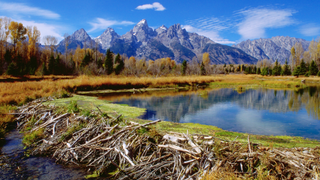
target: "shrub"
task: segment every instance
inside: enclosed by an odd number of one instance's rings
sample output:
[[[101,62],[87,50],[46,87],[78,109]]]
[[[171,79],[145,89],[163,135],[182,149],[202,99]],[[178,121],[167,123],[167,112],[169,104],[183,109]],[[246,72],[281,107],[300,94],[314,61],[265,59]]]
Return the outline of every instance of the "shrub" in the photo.
[[[71,101],[68,106],[67,109],[69,110],[66,110],[70,113],[76,113],[80,111],[79,107],[77,103],[77,101]]]
[[[310,76],[310,72],[306,72],[305,75],[305,77],[309,77]]]

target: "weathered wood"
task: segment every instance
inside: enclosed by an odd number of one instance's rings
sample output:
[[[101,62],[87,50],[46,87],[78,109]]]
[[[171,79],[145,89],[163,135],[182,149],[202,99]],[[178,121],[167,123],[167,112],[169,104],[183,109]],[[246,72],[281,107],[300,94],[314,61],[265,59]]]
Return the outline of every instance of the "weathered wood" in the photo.
[[[119,152],[132,166],[136,166],[135,165],[130,158],[131,157],[126,156],[122,151],[116,148],[115,147],[115,151]]]
[[[158,147],[164,148],[168,148],[182,152],[189,153],[190,154],[197,155],[198,153],[191,151],[185,149],[178,146],[172,145],[158,145]]]
[[[184,135],[187,140],[188,140],[188,144],[192,146],[195,151],[199,154],[202,152],[199,146],[192,142],[192,141],[185,133]]]
[[[176,143],[182,143],[188,140],[185,138],[178,137],[171,135],[167,134],[163,136],[163,139]]]
[[[18,109],[16,112],[17,124],[22,128],[33,125],[32,130],[40,129],[40,127],[44,129],[43,139],[40,139],[33,143],[34,147],[32,154],[34,155],[46,153],[54,158],[61,163],[72,163],[80,166],[87,165],[92,171],[96,171],[100,173],[105,173],[110,166],[114,165],[119,171],[111,176],[112,179],[196,179],[203,178],[205,174],[210,172],[223,173],[227,170],[232,171],[235,177],[241,179],[248,178],[257,179],[257,168],[254,164],[257,162],[270,161],[270,164],[278,164],[264,167],[272,178],[276,171],[278,177],[295,179],[316,179],[320,170],[319,149],[305,148],[274,148],[271,150],[258,144],[253,144],[258,150],[254,152],[252,148],[252,143],[248,135],[248,144],[244,145],[235,141],[227,141],[216,137],[197,134],[186,134],[171,132],[162,136],[162,132],[158,132],[154,135],[152,131],[146,133],[142,133],[137,129],[153,125],[161,120],[154,121],[143,124],[129,122],[117,118],[121,117],[115,113],[116,118],[106,117],[105,118],[98,116],[94,118],[89,118],[75,113],[70,115],[57,113],[54,106],[50,109],[35,102]],[[70,133],[68,126],[78,127],[78,124],[82,126],[85,121],[85,126],[75,132]],[[112,127],[105,122],[115,122],[119,123]],[[29,123],[30,119],[38,123]],[[277,167],[281,167],[279,172]],[[213,145],[218,142],[217,146]]]

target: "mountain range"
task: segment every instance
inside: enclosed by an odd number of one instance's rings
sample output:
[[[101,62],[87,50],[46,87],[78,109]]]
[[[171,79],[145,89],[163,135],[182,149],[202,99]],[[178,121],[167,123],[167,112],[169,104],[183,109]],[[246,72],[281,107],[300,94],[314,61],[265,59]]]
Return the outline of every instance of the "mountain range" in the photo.
[[[84,29],[78,30],[68,37],[68,49],[76,49],[77,46],[91,48],[96,47],[96,41],[97,43],[97,47],[102,53],[109,49],[114,53],[125,54],[129,57],[134,56],[139,59],[145,58],[147,60],[153,60],[161,58],[169,57],[180,63],[184,60],[191,61],[194,57],[198,57],[205,52],[209,52],[211,63],[220,64],[226,63],[229,64],[244,64],[242,63],[250,64],[255,63],[257,59],[247,54],[240,49],[216,43],[208,38],[197,34],[188,32],[178,24],[173,25],[168,28],[164,25],[156,29],[149,28],[147,21],[143,19],[128,32],[120,37],[112,28],[107,28],[101,35],[94,39],[90,37]],[[64,53],[66,43],[66,39],[63,39],[58,45],[57,51]]]
[[[300,42],[305,51],[306,50],[307,50],[310,43],[310,42],[303,39],[296,38],[292,37],[291,37],[278,36],[267,39],[247,40],[232,46],[240,49],[259,60],[266,59],[270,59],[274,61],[277,59],[281,64],[284,64],[287,58],[289,62],[289,58],[291,53],[291,48],[296,44],[294,43]]]
[[[78,30],[58,44],[57,51],[64,53],[65,51],[66,39],[68,39],[68,49],[75,49],[79,46],[82,48],[98,48],[100,52],[104,52],[108,49],[115,53],[125,54],[129,57],[133,56],[139,59],[153,60],[161,58],[169,57],[180,63],[184,60],[191,61],[195,58],[198,59],[205,52],[209,53],[211,62],[213,64],[254,64],[259,60],[267,58],[268,59],[278,59],[282,64],[290,55],[290,48],[297,42],[301,42],[304,48],[308,48],[309,42],[302,39],[279,36],[268,39],[248,40],[232,46],[223,45],[219,44],[204,36],[199,35],[196,33],[191,33],[182,28],[180,24],[173,25],[168,28],[163,25],[156,29],[149,28],[147,21],[144,19],[138,23],[128,32],[120,37],[112,28],[107,28],[101,35],[96,38],[91,38],[84,29]]]

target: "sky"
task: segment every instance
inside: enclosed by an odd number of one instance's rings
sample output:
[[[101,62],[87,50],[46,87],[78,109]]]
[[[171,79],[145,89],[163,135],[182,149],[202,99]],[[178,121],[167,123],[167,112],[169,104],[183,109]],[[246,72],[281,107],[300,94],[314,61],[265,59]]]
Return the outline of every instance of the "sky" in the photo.
[[[65,34],[71,35],[73,32],[82,28],[86,30],[90,36],[94,38],[100,35],[109,27],[113,28],[120,36],[131,30],[137,23],[143,19],[147,20],[149,26],[155,29],[163,25],[169,27],[178,23],[189,32],[194,32],[205,36],[218,43],[230,45],[235,44],[248,39],[270,38],[276,36],[287,36],[301,38],[309,41],[316,39],[320,36],[320,0],[314,0],[303,1],[299,0],[270,0],[266,1],[248,0],[224,0],[220,1],[206,0],[199,1],[193,0],[184,1],[180,0],[158,0],[154,1],[144,0],[105,0],[101,1],[95,0],[88,1],[80,0],[12,0],[0,0],[0,17],[8,17],[15,21],[23,23],[26,26],[37,26],[41,33],[41,36],[52,35],[62,40]]]

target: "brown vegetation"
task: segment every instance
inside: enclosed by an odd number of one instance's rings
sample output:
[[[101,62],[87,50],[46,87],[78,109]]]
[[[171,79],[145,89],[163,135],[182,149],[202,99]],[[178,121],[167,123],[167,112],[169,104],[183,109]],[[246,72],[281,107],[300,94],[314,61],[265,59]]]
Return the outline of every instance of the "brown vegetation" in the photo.
[[[30,132],[24,139],[25,143],[34,148],[30,152],[35,155],[44,154],[50,155],[59,162],[70,163],[78,165],[86,165],[93,173],[90,177],[105,175],[114,179],[161,179],[168,177],[175,179],[196,179],[200,178],[209,179],[296,179],[317,179],[319,175],[319,166],[320,148],[282,148],[264,147],[258,144],[251,143],[248,135],[248,142],[244,144],[233,141],[226,141],[215,137],[196,134],[191,135],[179,133],[160,134],[152,125],[159,121],[154,121],[144,124],[140,124],[122,119],[121,115],[113,114],[106,115],[98,109],[80,116],[76,104],[69,107],[67,113],[59,109],[53,110],[45,106],[41,102],[47,99],[37,100],[19,108],[15,114],[20,128]]]

